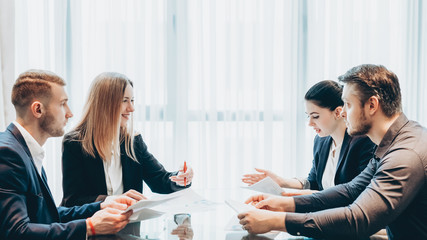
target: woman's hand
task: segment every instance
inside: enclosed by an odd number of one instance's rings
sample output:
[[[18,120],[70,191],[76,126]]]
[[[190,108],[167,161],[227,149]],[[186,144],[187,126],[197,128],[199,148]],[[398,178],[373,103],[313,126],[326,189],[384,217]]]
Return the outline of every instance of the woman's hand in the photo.
[[[144,200],[148,199],[141,193],[135,190],[131,189],[122,195],[127,196],[137,201]]]
[[[145,196],[137,191],[133,190],[130,190],[125,193],[121,195],[116,195],[108,196],[101,204],[101,209],[104,209],[108,207],[120,210],[125,210],[130,206],[134,204],[138,201],[147,199]]]
[[[110,208],[120,210],[125,210],[130,206],[136,203],[137,201],[134,199],[124,195],[117,195],[115,196],[109,196],[100,204],[100,208],[103,209]]]
[[[243,175],[242,182],[249,184],[247,185],[252,185],[257,182],[267,177],[271,177],[273,181],[275,181],[279,186],[284,187],[283,185],[284,179],[280,177],[272,172],[267,170],[256,168],[255,169],[256,171],[260,173],[261,174],[247,174]]]
[[[181,167],[179,171],[178,175],[170,177],[171,181],[175,182],[176,184],[180,186],[184,186],[189,185],[192,181],[194,174],[192,167],[187,164],[186,165],[186,169],[184,172],[184,166]]]

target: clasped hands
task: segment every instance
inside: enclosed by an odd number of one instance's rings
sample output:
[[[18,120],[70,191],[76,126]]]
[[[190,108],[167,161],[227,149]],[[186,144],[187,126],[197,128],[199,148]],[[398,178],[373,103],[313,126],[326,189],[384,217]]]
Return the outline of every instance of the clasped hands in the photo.
[[[242,228],[250,233],[265,233],[274,230],[286,231],[285,220],[286,214],[285,212],[295,212],[295,203],[292,197],[280,197],[264,194],[253,196],[246,200],[245,203],[254,205],[257,209],[245,212],[238,214],[239,222],[242,226]]]

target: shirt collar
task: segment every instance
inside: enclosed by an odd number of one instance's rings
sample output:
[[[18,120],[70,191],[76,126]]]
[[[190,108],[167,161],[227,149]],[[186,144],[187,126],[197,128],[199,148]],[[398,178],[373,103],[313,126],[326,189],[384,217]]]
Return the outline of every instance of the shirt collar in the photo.
[[[29,132],[21,125],[17,122],[13,120],[13,124],[17,127],[24,139],[29,149],[34,162],[39,173],[41,176],[41,171],[45,154],[45,151]]]
[[[386,153],[392,143],[399,132],[409,121],[405,114],[401,113],[401,115],[395,120],[386,133],[377,148],[375,152],[375,158],[378,159],[382,159],[383,157]]]
[[[336,150],[334,151],[341,149],[342,143],[338,144],[340,145],[335,145],[333,141],[332,140],[331,149],[332,150]]]

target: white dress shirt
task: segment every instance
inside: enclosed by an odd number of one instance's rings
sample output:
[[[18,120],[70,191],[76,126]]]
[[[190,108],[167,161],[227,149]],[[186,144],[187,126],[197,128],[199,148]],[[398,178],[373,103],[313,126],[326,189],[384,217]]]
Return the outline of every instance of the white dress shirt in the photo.
[[[123,194],[123,187],[122,172],[122,168],[120,156],[120,151],[116,151],[117,155],[116,153],[114,156],[112,152],[111,162],[103,161],[103,163],[105,176],[107,189],[107,194],[110,195],[118,195]]]
[[[24,139],[29,149],[35,165],[40,176],[42,176],[41,172],[42,172],[43,161],[45,156],[45,152],[43,148],[40,145],[26,129],[17,122],[13,120],[13,124],[17,127]]]
[[[340,152],[342,144],[338,145],[336,145],[332,140],[332,142],[329,153],[324,172],[323,171],[322,182],[323,189],[326,189],[335,186],[335,185],[334,181],[337,168],[337,164],[339,159]]]

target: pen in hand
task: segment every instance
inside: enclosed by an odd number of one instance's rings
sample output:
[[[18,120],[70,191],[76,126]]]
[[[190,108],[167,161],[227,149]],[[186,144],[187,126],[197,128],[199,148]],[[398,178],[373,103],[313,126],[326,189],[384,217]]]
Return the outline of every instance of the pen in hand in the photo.
[[[183,168],[184,174],[187,170],[186,161],[184,161],[184,166]],[[184,179],[184,185],[186,188],[187,181],[186,176]]]

